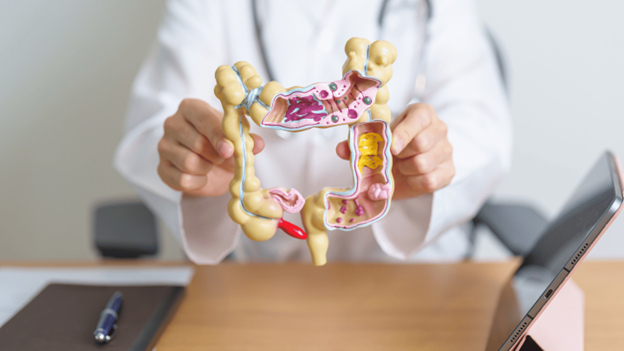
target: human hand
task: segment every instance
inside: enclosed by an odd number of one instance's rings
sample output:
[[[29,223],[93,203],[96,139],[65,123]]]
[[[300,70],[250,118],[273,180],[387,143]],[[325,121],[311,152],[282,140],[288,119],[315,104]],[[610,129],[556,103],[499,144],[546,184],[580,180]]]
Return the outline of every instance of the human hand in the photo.
[[[169,187],[183,192],[185,196],[218,196],[225,193],[234,175],[235,164],[233,156],[234,152],[234,145],[225,136],[221,126],[222,114],[204,101],[196,99],[185,99],[180,104],[176,113],[164,121],[164,135],[158,144],[158,150],[160,161],[157,169],[160,177]],[[259,135],[251,134],[254,141],[253,153],[258,154],[264,147],[264,141]]]
[[[390,152],[394,155],[393,174],[395,182],[395,190],[393,199],[397,200],[415,197],[433,192],[447,186],[455,175],[455,169],[452,157],[453,149],[447,137],[448,126],[438,118],[434,109],[429,105],[421,103],[409,105],[403,113],[393,120],[390,127],[393,134],[393,141]]]
[[[393,174],[395,185],[393,200],[397,200],[416,197],[433,192],[446,186],[450,183],[455,174],[455,169],[452,157],[452,147],[447,137],[448,126],[437,117],[435,110],[429,105],[421,103],[408,105],[405,111],[395,118],[390,125],[393,135],[393,142],[391,148],[391,152],[393,156]],[[347,140],[337,144],[336,151],[339,157],[348,160],[350,153]]]

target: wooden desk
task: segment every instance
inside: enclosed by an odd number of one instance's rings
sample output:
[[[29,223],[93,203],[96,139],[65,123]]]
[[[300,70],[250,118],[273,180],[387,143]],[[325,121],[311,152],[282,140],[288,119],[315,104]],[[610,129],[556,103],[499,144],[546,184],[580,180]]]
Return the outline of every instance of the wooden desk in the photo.
[[[514,270],[516,262],[490,264],[465,263],[448,265],[384,265],[370,264],[352,265],[331,263],[324,267],[299,264],[271,265],[248,265],[222,264],[218,266],[198,266],[186,299],[158,343],[157,351],[232,350],[242,351],[267,350],[403,350],[484,351],[498,290]],[[621,350],[624,343],[624,262],[584,262],[572,278],[584,289],[586,298],[585,351]],[[164,266],[185,264],[148,261],[102,261],[95,263],[45,263],[35,262],[0,262],[0,266],[46,267],[109,266]]]
[[[278,265],[238,265],[200,266],[188,290],[188,297],[158,343],[157,351],[232,350],[431,350],[484,350],[492,314],[496,304],[498,290],[514,270],[516,262],[500,264],[482,264],[468,263],[441,265],[330,264],[324,267],[294,264]],[[586,292],[586,351],[622,350],[624,342],[624,262],[612,263],[585,262],[573,278]]]

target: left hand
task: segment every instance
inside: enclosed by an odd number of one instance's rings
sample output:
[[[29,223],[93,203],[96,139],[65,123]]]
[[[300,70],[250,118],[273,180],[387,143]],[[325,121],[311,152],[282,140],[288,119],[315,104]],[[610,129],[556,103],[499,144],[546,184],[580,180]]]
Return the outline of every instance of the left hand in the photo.
[[[398,200],[416,197],[433,192],[446,186],[450,183],[455,174],[455,169],[452,157],[452,147],[447,137],[448,126],[438,118],[434,109],[429,105],[421,103],[408,105],[405,111],[393,120],[390,126],[393,133],[393,141],[391,147],[391,152],[394,156],[393,163],[393,173],[395,184],[393,200]],[[339,157],[348,160],[350,156],[348,142],[344,141],[338,144],[336,151]]]

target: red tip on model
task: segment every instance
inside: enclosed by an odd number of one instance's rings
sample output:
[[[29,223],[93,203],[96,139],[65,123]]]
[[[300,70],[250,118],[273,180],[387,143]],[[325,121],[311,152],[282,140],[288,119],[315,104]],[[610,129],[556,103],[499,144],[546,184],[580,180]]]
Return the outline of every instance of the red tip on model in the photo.
[[[287,221],[286,221],[282,218],[280,218],[278,224],[278,228],[282,229],[285,233],[295,238],[300,239],[307,239],[307,233],[299,227],[296,225]]]

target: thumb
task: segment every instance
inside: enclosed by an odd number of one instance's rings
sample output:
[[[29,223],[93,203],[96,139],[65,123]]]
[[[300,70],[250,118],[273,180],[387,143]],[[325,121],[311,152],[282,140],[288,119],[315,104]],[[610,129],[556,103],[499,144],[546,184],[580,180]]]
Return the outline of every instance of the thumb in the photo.
[[[349,160],[351,155],[350,149],[348,144],[348,140],[345,140],[337,144],[336,148],[336,152],[338,156],[342,159],[347,160]]]
[[[253,154],[255,155],[259,153],[264,149],[265,145],[265,143],[262,137],[256,134],[252,133],[250,133],[250,135],[253,139],[254,141]]]
[[[226,138],[221,126],[222,114],[216,110],[206,102],[196,99],[184,99],[180,105],[180,110],[187,121],[188,121],[202,134],[209,140],[214,150],[218,153],[221,158],[226,159],[230,158],[234,152],[234,146],[232,142]]]

